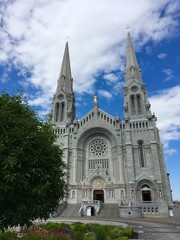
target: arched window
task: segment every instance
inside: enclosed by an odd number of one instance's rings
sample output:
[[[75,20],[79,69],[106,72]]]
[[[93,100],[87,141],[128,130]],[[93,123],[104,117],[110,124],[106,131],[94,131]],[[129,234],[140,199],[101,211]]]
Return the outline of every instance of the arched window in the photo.
[[[145,167],[144,153],[143,148],[143,141],[141,140],[139,141],[138,142],[139,153],[140,165],[142,168]]]
[[[58,122],[59,118],[59,103],[56,103],[55,108],[55,122]]]
[[[134,115],[135,115],[135,100],[134,95],[132,95],[130,96],[131,108],[131,114]]]
[[[142,114],[141,101],[141,96],[139,95],[137,95],[137,106],[138,114]]]
[[[65,105],[63,101],[61,104],[60,118],[60,121],[63,121],[64,119],[64,109],[65,111],[64,106]]]

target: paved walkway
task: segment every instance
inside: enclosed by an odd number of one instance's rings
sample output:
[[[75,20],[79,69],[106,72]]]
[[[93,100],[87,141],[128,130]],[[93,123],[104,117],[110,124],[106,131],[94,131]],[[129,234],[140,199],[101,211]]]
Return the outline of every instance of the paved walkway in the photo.
[[[155,240],[180,240],[180,218],[168,217],[170,218],[152,218],[134,219],[122,220],[122,222],[126,222],[128,225],[133,227],[138,233],[138,239]]]
[[[123,227],[132,226],[137,233],[138,231],[138,239],[151,240],[180,240],[180,218],[171,217],[167,218],[142,218],[136,219],[132,218],[127,219],[123,218],[107,219],[101,219],[94,217],[80,217],[72,218],[59,217],[55,218],[51,218],[46,221],[55,222],[65,222],[70,223],[79,221],[84,222],[93,222],[101,224],[108,224],[121,226]]]

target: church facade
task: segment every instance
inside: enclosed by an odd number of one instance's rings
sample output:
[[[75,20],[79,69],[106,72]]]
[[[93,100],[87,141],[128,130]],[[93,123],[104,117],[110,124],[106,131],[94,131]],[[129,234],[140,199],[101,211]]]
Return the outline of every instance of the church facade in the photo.
[[[55,130],[58,136],[57,143],[63,149],[64,155],[64,160],[69,166],[68,175],[69,193],[67,199],[68,205],[82,203],[80,208],[85,209],[86,202],[90,205],[99,202],[106,204],[114,204],[120,207],[120,217],[122,211],[125,217],[127,209],[128,214],[133,214],[133,208],[137,215],[139,209],[143,216],[148,214],[168,216],[173,206],[170,184],[165,164],[164,155],[158,129],[156,126],[156,116],[151,111],[145,84],[142,79],[141,73],[134,50],[130,34],[128,34],[124,90],[124,118],[122,121],[118,116],[114,117],[107,113],[99,107],[97,97],[94,95],[94,105],[90,112],[79,120],[76,119],[76,108],[71,71],[68,43],[66,45],[56,91],[53,99],[51,111],[51,120],[55,126]]]

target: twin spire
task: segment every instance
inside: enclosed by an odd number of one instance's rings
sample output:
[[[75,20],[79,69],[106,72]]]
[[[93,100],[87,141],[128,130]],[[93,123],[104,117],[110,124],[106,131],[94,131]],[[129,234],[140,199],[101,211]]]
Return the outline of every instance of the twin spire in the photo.
[[[125,85],[127,85],[131,80],[135,79],[137,82],[142,83],[142,80],[141,71],[138,65],[137,59],[135,53],[132,42],[131,37],[129,32],[128,34],[127,49],[126,58],[126,62],[125,79]]]
[[[138,65],[138,64],[135,52],[133,46],[131,38],[130,33],[128,33],[127,46],[126,60],[125,79],[125,85],[129,85],[129,82],[133,80],[133,79],[142,84],[142,80],[141,71]],[[69,51],[68,43],[67,41],[65,48],[62,64],[60,73],[58,81],[58,88],[61,89],[67,93],[71,94],[73,91],[71,70],[70,62]]]
[[[127,46],[126,60],[125,79],[125,89],[131,90],[125,95],[124,102],[125,117],[126,119],[142,116],[148,112],[150,107],[148,104],[145,90],[141,91],[138,85],[142,85],[143,83],[141,75],[141,71],[138,64],[135,52],[133,46],[131,38],[130,33],[128,33]],[[67,41],[65,48],[64,54],[59,77],[58,82],[57,90],[54,98],[52,110],[52,116],[54,116],[54,122],[65,124],[72,124],[75,119],[76,113],[75,98],[73,90],[73,81],[71,73],[71,69],[69,51],[68,43]],[[98,103],[97,96],[94,96],[94,107],[98,107]],[[142,101],[146,100],[145,105]]]

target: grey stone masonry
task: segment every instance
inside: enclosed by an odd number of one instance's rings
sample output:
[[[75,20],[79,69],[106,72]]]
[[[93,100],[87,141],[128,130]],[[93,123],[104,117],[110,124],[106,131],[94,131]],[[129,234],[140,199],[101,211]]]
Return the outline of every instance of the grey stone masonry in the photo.
[[[117,204],[120,212],[119,216],[143,216],[147,215],[156,216],[168,216],[173,207],[170,185],[166,169],[163,150],[161,144],[158,130],[156,126],[156,116],[151,113],[151,107],[149,102],[145,84],[142,79],[141,72],[138,65],[130,34],[128,34],[127,55],[125,74],[124,97],[124,119],[120,119],[118,116],[114,117],[107,113],[99,107],[97,96],[94,96],[94,105],[91,110],[85,116],[78,120],[75,118],[75,99],[73,89],[73,83],[71,75],[69,52],[67,43],[66,46],[64,56],[57,88],[52,104],[51,113],[51,120],[55,125],[55,130],[58,136],[57,143],[64,151],[64,160],[69,166],[69,178],[67,179],[69,186],[69,191],[68,198],[64,200],[69,204],[82,204],[82,202],[89,202],[100,201],[106,204]]]

